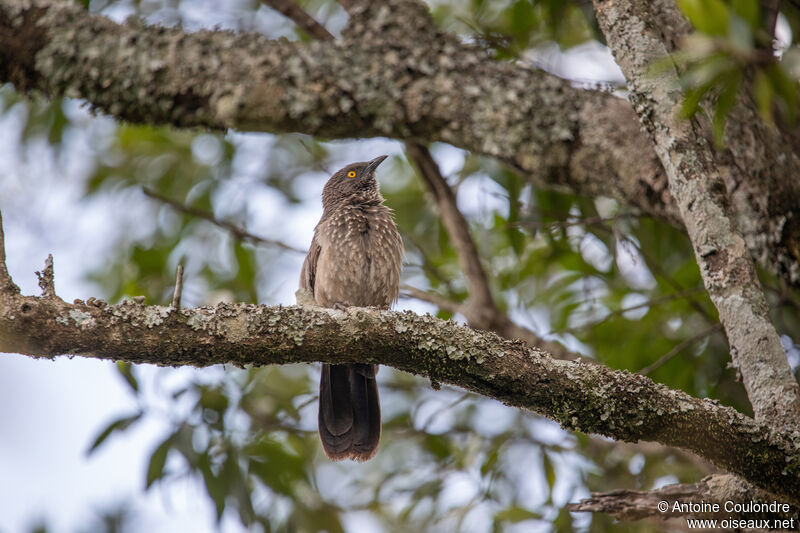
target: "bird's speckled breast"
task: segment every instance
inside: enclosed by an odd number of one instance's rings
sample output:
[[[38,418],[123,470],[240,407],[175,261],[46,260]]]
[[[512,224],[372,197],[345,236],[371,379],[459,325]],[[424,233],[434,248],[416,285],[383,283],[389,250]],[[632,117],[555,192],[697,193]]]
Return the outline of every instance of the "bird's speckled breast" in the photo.
[[[316,302],[323,306],[332,306],[338,303],[351,306],[375,306],[388,308],[398,297],[403,248],[402,241],[389,209],[382,205],[372,206],[343,206],[320,223],[316,230],[316,236],[321,248],[316,271],[317,275],[314,293]]]

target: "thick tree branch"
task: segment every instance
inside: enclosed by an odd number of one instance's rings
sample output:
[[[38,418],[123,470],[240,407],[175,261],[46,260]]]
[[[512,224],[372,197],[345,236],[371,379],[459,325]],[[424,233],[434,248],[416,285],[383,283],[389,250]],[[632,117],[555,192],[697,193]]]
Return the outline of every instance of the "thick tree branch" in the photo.
[[[481,154],[497,157],[538,183],[591,196],[613,196],[679,226],[681,222],[661,166],[628,103],[608,93],[573,88],[570,83],[516,64],[493,61],[483,50],[435,28],[424,5],[412,0],[393,0],[352,11],[351,23],[342,38],[331,42],[293,43],[268,40],[258,35],[203,31],[187,35],[179,29],[150,28],[132,20],[120,26],[100,16],[90,16],[76,3],[65,0],[0,0],[0,80],[13,82],[20,90],[38,89],[46,94],[84,98],[97,108],[127,121],[276,132],[298,131],[329,138],[383,136],[424,142],[441,141]],[[767,180],[767,170],[778,160],[790,170],[798,165],[784,141],[766,147],[755,137],[756,145],[734,156],[762,174],[760,180],[743,181],[734,198],[740,218],[752,217],[742,226],[752,253],[770,270],[795,285],[800,283],[800,207],[800,185],[785,177],[798,174],[784,171]]]
[[[46,357],[66,354],[150,364],[207,366],[212,364],[259,365],[322,361],[331,363],[364,362],[384,364],[527,409],[556,420],[566,428],[628,441],[650,440],[692,451],[719,467],[734,473],[794,504],[800,503],[800,440],[797,435],[779,434],[718,402],[697,399],[655,383],[643,376],[612,370],[601,366],[556,360],[518,341],[512,341],[429,316],[356,308],[345,311],[303,307],[271,307],[243,304],[180,310],[165,306],[146,306],[133,302],[99,307],[15,294],[0,299],[0,351]]]
[[[620,66],[629,82],[631,101],[652,138],[656,150],[667,173],[672,194],[676,199],[690,238],[706,289],[718,310],[730,344],[733,364],[739,368],[757,419],[790,428],[800,427],[800,390],[789,365],[778,335],[768,316],[768,306],[744,240],[738,229],[726,193],[726,187],[711,148],[697,124],[679,118],[680,94],[672,88],[677,86],[677,72],[673,69],[655,77],[649,69],[651,64],[669,54],[669,39],[673,34],[670,22],[680,24],[682,19],[674,2],[664,0],[652,3],[595,0],[598,21]]]
[[[800,432],[780,433],[714,401],[695,399],[680,391],[671,390],[640,375],[612,370],[601,365],[557,360],[520,341],[504,340],[492,333],[483,333],[426,315],[357,308],[342,310],[303,306],[272,307],[243,304],[221,304],[213,308],[179,309],[175,306],[145,306],[141,300],[119,304],[67,303],[57,297],[31,297],[7,290],[0,299],[0,352],[46,357],[68,354],[136,363],[204,366],[226,363],[242,366],[321,361],[331,363],[359,362],[384,364],[493,398],[552,418],[568,429],[598,434],[629,442],[653,441],[694,452],[718,467],[734,473],[796,505],[800,504]],[[0,225],[0,253],[4,258],[2,229]],[[0,271],[12,283],[3,262]]]
[[[796,527],[800,522],[800,509],[794,505],[786,512],[782,509],[778,512],[760,512],[746,511],[732,507],[730,512],[725,510],[725,502],[771,504],[776,501],[775,495],[765,491],[753,488],[732,475],[713,475],[705,478],[698,483],[669,485],[653,491],[640,491],[623,489],[602,493],[593,493],[591,498],[580,502],[567,504],[566,509],[573,512],[602,512],[607,513],[622,521],[632,521],[652,517],[658,517],[664,520],[682,516],[691,516],[697,518],[751,520],[790,520],[794,519]],[[706,511],[686,512],[687,508],[679,505],[691,503]],[[667,502],[669,511],[660,511],[658,505],[662,502]],[[719,505],[719,512],[715,512],[709,505],[715,503]],[[787,528],[771,526],[766,529],[789,529]]]

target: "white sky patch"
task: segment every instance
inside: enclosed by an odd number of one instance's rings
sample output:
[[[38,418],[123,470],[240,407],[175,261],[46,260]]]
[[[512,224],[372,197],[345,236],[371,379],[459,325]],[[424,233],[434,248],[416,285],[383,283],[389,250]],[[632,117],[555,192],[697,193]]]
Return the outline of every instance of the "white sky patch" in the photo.
[[[504,217],[508,216],[509,208],[506,190],[496,182],[484,174],[475,174],[464,180],[457,189],[457,205],[459,209],[466,218],[486,224],[491,222],[495,212]]]
[[[208,166],[214,166],[220,163],[223,155],[223,148],[222,143],[217,136],[209,134],[204,134],[196,137],[192,140],[191,148],[194,159],[199,163]]]
[[[620,305],[621,309],[642,305],[650,299],[646,296],[639,293],[627,293],[622,299]],[[644,306],[624,312],[622,316],[629,320],[638,320],[645,316],[649,310],[649,306]]]
[[[562,51],[557,44],[549,44],[528,51],[523,54],[523,58],[534,63],[537,67],[560,77],[581,82],[611,82],[617,84],[625,84],[625,78],[621,71],[614,61],[612,54],[608,48],[596,41],[589,41]]]
[[[482,401],[477,404],[477,411],[472,419],[478,432],[487,438],[497,435],[507,430],[516,413],[510,409],[498,402],[490,402]]]
[[[656,285],[656,281],[646,264],[643,258],[639,253],[635,241],[631,242],[627,242],[618,240],[616,247],[616,257],[617,265],[621,273],[632,288],[638,290],[652,290]],[[625,237],[627,238],[632,239],[632,237]]]
[[[681,327],[683,323],[683,319],[679,317],[675,317],[670,319],[667,321],[667,326],[672,332],[676,331]]]
[[[585,261],[593,266],[598,270],[602,272],[609,272],[613,259],[606,246],[601,240],[591,233],[586,233],[583,237],[580,244],[580,251]]]
[[[680,482],[680,481],[675,475],[670,474],[659,477],[654,481],[651,487],[642,487],[646,490],[656,490],[668,485],[676,484]]]

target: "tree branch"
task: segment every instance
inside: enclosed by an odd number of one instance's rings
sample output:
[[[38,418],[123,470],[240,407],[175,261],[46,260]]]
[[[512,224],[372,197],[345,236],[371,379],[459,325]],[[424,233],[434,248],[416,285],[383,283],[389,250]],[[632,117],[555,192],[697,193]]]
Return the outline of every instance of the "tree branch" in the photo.
[[[625,441],[652,440],[694,452],[721,468],[735,473],[790,502],[800,503],[800,446],[783,435],[711,400],[699,400],[652,382],[643,376],[612,370],[603,366],[556,360],[518,341],[504,340],[492,333],[482,333],[454,323],[412,313],[353,308],[344,311],[320,308],[221,304],[215,307],[176,310],[167,306],[147,306],[133,302],[98,307],[52,299],[11,295],[0,301],[0,351],[47,357],[66,354],[138,363],[204,366],[226,363],[241,366],[323,361],[330,363],[358,362],[383,364],[458,387],[551,417],[568,429],[599,434]]]
[[[19,294],[20,290],[18,286],[13,281],[7,269],[5,250],[5,244],[2,223],[2,214],[0,214],[0,296],[4,294],[8,295]]]
[[[292,0],[260,0],[265,4],[269,6],[291,20],[307,33],[313,38],[319,40],[333,40],[334,36],[323,26],[310,16],[306,11],[301,8]]]
[[[224,363],[241,366],[323,361],[330,363],[358,362],[384,364],[527,409],[558,421],[564,428],[598,434],[624,441],[654,441],[694,452],[720,468],[733,472],[795,505],[800,504],[800,434],[778,432],[712,400],[700,400],[657,384],[643,376],[609,369],[600,365],[557,360],[519,341],[504,340],[492,333],[483,333],[426,315],[361,308],[342,310],[315,307],[230,304],[183,310],[170,306],[145,306],[142,301],[126,301],[117,305],[68,304],[59,298],[32,297],[7,292],[0,301],[0,351],[42,357],[66,354],[136,363],[205,366]]]
[[[182,292],[183,288],[183,274],[184,270],[182,264],[178,264],[176,274],[176,280],[171,307],[175,309],[180,309],[181,305]]]
[[[49,254],[45,262],[45,268],[41,271],[36,273],[38,280],[39,287],[42,289],[42,298],[55,298],[57,297],[54,284],[54,277],[53,258],[52,254]]]
[[[528,344],[548,353],[552,358],[563,360],[578,360],[590,364],[599,364],[595,360],[570,351],[559,343],[545,340],[529,330],[516,325],[507,318],[505,323],[495,323],[493,328],[486,329],[510,340],[518,339],[522,340]],[[467,305],[447,299],[437,294],[421,290],[404,284],[402,289],[405,296],[417,299],[431,303],[448,312],[462,314],[469,321],[468,315],[469,309]]]
[[[679,353],[696,342],[709,336],[718,330],[722,328],[721,324],[715,324],[682,341],[652,363],[641,369],[639,373],[643,375],[647,375],[659,368]]]
[[[718,166],[714,159],[711,148],[696,123],[680,119],[678,111],[681,103],[678,93],[670,88],[677,86],[677,74],[673,69],[655,77],[648,69],[653,62],[668,55],[670,49],[663,36],[674,37],[668,21],[683,21],[674,2],[637,3],[626,0],[611,2],[594,0],[598,21],[631,87],[630,97],[651,137],[668,177],[671,191],[677,202],[694,250],[706,289],[718,310],[730,344],[733,363],[740,371],[757,419],[792,428],[800,427],[800,390],[789,365],[778,335],[768,316],[768,306],[744,240],[737,227]]]
[[[632,521],[656,516],[663,520],[688,515],[696,518],[750,520],[764,519],[771,520],[794,520],[800,523],[800,508],[791,505],[789,511],[769,512],[738,511],[734,508],[730,511],[725,511],[725,501],[738,503],[755,502],[768,505],[776,501],[775,495],[765,491],[753,488],[732,475],[713,475],[705,478],[698,483],[668,485],[652,491],[640,491],[623,489],[602,493],[592,493],[592,497],[577,503],[567,504],[566,509],[572,512],[602,512],[610,514],[619,521]],[[697,504],[696,508],[707,509],[699,512],[687,512],[680,504]],[[709,505],[715,503],[719,504],[719,512],[714,512]],[[668,511],[659,511],[659,504],[663,505],[666,501]],[[774,529],[785,529],[779,526]]]
[[[498,314],[502,314],[495,304],[489,285],[487,277],[482,265],[478,251],[469,231],[468,223],[458,208],[455,195],[441,173],[439,167],[426,147],[418,143],[406,142],[406,151],[435,202],[444,226],[456,251],[461,269],[465,279],[469,296],[465,307],[467,317],[473,327],[480,329],[491,329],[492,323],[498,319]]]

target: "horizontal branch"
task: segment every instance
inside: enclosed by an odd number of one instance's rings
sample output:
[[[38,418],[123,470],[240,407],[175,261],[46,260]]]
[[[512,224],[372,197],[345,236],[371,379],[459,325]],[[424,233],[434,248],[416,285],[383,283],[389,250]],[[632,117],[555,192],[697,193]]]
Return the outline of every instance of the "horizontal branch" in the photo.
[[[746,504],[753,502],[768,506],[777,501],[774,495],[754,488],[733,475],[711,475],[697,483],[668,485],[652,491],[642,491],[622,489],[601,493],[592,493],[592,497],[576,503],[567,504],[566,509],[572,512],[604,512],[621,521],[632,521],[655,517],[665,520],[683,516],[708,519],[761,520],[779,521],[794,520],[795,526],[800,525],[800,508],[790,505],[788,509],[783,508],[756,512],[751,508],[734,506],[727,502],[738,504]],[[789,529],[788,525],[784,527],[771,526],[767,529]],[[716,511],[712,504],[717,504]]]
[[[800,444],[715,401],[698,399],[658,384],[645,377],[590,364],[557,360],[518,341],[505,340],[492,333],[483,333],[455,323],[413,313],[354,308],[344,311],[320,308],[221,304],[216,307],[181,309],[128,302],[117,305],[69,304],[58,299],[27,297],[10,291],[0,298],[0,351],[46,357],[66,354],[138,363],[203,366],[226,363],[240,366],[316,362],[340,363],[349,362],[379,363],[459,387],[552,418],[568,429],[598,434],[625,441],[654,441],[692,451],[719,467],[736,474],[794,504],[800,504]]]

